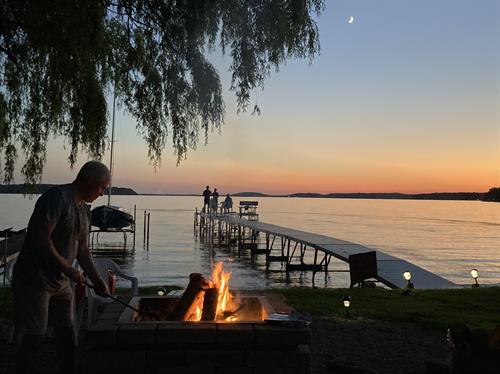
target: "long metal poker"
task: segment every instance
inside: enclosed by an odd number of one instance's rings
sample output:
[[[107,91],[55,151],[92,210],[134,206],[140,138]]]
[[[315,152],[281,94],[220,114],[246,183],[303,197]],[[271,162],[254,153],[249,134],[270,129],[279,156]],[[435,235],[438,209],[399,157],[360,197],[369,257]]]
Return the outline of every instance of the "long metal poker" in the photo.
[[[116,297],[113,296],[108,293],[106,293],[106,294],[104,297],[110,298],[115,301],[126,307],[130,308],[131,309],[140,315],[142,315],[141,311],[134,307],[122,301]],[[95,289],[95,287],[86,281],[85,280],[85,285],[90,288]]]

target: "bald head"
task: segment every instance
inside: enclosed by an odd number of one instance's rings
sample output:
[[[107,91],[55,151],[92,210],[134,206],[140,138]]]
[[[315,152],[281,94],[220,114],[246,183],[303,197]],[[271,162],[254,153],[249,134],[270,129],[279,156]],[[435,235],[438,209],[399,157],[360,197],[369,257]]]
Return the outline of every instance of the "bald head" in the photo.
[[[89,161],[83,165],[78,174],[76,178],[75,182],[84,182],[86,183],[91,182],[102,181],[110,178],[110,172],[106,165],[98,161]]]
[[[105,188],[109,185],[111,178],[110,172],[106,165],[98,161],[89,161],[83,165],[73,183],[77,186],[84,200],[88,202],[94,201],[97,197],[101,196]]]

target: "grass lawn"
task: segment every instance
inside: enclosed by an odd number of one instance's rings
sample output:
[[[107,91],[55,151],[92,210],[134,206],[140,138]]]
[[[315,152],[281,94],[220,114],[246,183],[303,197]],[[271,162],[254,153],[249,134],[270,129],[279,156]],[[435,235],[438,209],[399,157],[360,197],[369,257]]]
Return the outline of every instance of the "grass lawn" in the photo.
[[[412,322],[439,329],[445,328],[457,323],[464,323],[475,329],[491,330],[500,323],[500,287],[482,287],[474,289],[434,290],[414,290],[414,296],[403,296],[401,290],[390,290],[365,288],[343,289],[321,289],[303,288],[275,289],[255,291],[251,293],[275,293],[284,295],[289,303],[299,311],[310,313],[317,316],[336,318],[344,318],[345,312],[342,301],[343,296],[347,294],[352,297],[350,319],[369,319],[400,322]],[[12,312],[11,293],[9,288],[0,288],[0,317],[8,318]],[[156,294],[156,287],[140,288],[140,294]],[[165,287],[167,291],[178,287]]]
[[[345,294],[352,297],[350,315],[354,319],[372,319],[388,321],[413,322],[436,328],[446,328],[453,324],[464,323],[474,329],[492,330],[496,325],[500,324],[500,287],[483,287],[485,288],[442,290],[414,290],[413,296],[403,296],[402,290],[392,290],[361,288],[347,289],[317,289],[295,288],[275,291],[285,296],[290,304],[300,311],[308,312],[315,315],[338,318],[345,315],[342,299]]]

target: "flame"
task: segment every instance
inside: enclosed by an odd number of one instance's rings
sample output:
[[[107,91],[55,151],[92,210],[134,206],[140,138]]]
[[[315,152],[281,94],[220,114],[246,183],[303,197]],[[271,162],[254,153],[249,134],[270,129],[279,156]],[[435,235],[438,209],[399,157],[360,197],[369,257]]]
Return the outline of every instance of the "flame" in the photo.
[[[195,311],[195,315],[193,320],[196,321],[200,321],[202,316],[202,307],[199,306],[201,305],[197,305]]]
[[[233,297],[229,290],[229,282],[232,273],[223,271],[223,266],[222,262],[217,262],[212,273],[212,281],[218,289],[218,302],[216,315],[218,316],[223,315],[224,312],[234,310]]]
[[[223,320],[230,322],[240,320],[236,313],[230,315],[224,318],[224,314],[230,313],[236,309],[233,296],[229,289],[229,282],[232,273],[223,271],[223,262],[217,262],[211,275],[210,286],[218,288],[218,295],[216,315],[216,319]],[[189,319],[191,321],[200,321],[202,316],[203,308],[203,297],[200,297],[196,303],[195,310]]]

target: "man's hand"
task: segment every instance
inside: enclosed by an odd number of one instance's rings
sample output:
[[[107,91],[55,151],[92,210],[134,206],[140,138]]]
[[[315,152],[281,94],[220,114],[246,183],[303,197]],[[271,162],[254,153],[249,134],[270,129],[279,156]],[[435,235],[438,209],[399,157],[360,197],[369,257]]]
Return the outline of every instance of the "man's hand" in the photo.
[[[99,277],[99,281],[94,283],[94,289],[96,293],[100,296],[105,297],[108,295],[109,295],[109,290],[105,282],[103,282]]]
[[[76,283],[84,283],[85,281],[85,277],[82,271],[80,271],[72,267],[69,267],[66,271],[65,273],[70,279],[71,280]]]

